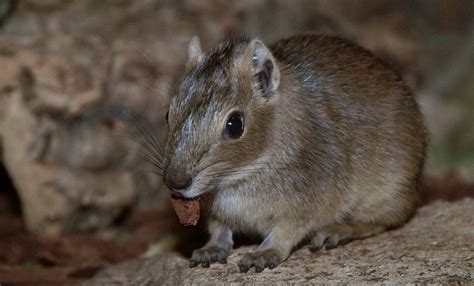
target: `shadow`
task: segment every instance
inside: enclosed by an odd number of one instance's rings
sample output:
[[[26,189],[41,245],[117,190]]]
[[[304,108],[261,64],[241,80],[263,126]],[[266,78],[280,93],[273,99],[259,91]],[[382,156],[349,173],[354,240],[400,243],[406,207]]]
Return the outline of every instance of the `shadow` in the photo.
[[[12,181],[4,165],[0,163],[0,214],[6,214],[21,215],[21,203]]]
[[[441,178],[426,176],[422,177],[422,186],[419,193],[420,205],[426,205],[436,200],[455,201],[467,197],[474,197],[474,184],[469,184],[464,182],[454,174],[450,174],[446,176]]]

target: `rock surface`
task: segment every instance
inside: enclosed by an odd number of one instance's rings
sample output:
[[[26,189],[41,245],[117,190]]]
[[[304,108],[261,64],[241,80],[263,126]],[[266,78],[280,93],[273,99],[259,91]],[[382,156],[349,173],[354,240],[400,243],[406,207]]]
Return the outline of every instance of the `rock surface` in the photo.
[[[245,247],[235,250],[225,265],[215,264],[208,268],[188,268],[188,260],[177,254],[171,253],[148,258],[142,258],[110,267],[98,273],[87,285],[104,285],[116,283],[127,285],[176,285],[230,283],[302,283],[306,282],[327,283],[388,283],[392,284],[421,283],[472,283],[474,279],[474,199],[468,198],[452,203],[439,201],[419,209],[416,215],[404,226],[367,239],[356,241],[329,251],[323,250],[313,255],[305,246],[292,254],[289,259],[273,270],[266,270],[261,273],[239,273],[237,265],[239,259],[244,252],[253,250],[255,247]]]

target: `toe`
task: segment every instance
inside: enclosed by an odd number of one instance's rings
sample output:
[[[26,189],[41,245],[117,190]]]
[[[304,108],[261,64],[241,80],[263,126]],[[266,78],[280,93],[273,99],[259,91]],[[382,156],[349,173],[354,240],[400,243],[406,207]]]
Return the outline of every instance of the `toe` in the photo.
[[[244,273],[248,272],[250,267],[249,267],[246,265],[240,264],[239,262],[239,271],[242,273]]]
[[[195,250],[192,255],[191,259],[190,260],[190,267],[196,267],[200,264],[201,260],[201,251],[197,250]]]
[[[211,251],[213,252],[209,252],[210,262],[213,263],[218,261],[219,259],[219,255],[218,251]]]
[[[211,267],[210,266],[211,261],[210,259],[210,255],[208,251],[203,251],[201,258],[201,263],[202,267],[207,268]]]
[[[337,235],[332,235],[334,236],[330,236],[325,244],[325,248],[326,250],[330,250],[336,248],[338,244],[339,238],[339,236]]]
[[[195,267],[199,265],[206,268],[211,266],[209,265],[216,262],[226,263],[229,251],[225,249],[217,247],[211,247],[209,248],[196,250],[194,251],[190,260],[190,267]]]
[[[254,254],[250,253],[246,253],[241,259],[238,264],[241,273],[242,272],[247,272],[250,268],[254,266],[255,262],[255,258]]]
[[[264,251],[259,251],[255,253],[246,253],[239,262],[239,268],[241,272],[247,272],[250,268],[255,267],[255,272],[260,273],[266,268],[274,269],[281,261],[279,254],[273,250],[266,250]]]
[[[219,263],[224,264],[228,263],[227,262],[228,252],[224,251],[226,250],[221,249],[218,253],[218,254],[217,258]]]
[[[338,245],[345,245],[352,241],[353,240],[352,237],[348,236],[341,238],[338,243]]]
[[[314,253],[321,250],[324,246],[325,250],[330,250],[335,248],[340,245],[344,245],[348,243],[353,240],[352,236],[350,234],[342,233],[344,234],[329,232],[321,231],[314,237],[309,246],[309,250]]]
[[[275,268],[279,263],[279,257],[275,255],[276,256],[272,256],[268,259],[267,264],[267,266],[271,269]]]
[[[258,256],[255,265],[255,272],[259,273],[263,271],[266,265],[266,260],[264,256]]]
[[[328,242],[329,237],[326,233],[320,232],[315,236],[309,246],[309,250],[314,253],[322,249],[324,245]]]
[[[322,245],[319,245],[311,243],[309,246],[309,250],[314,253],[319,251],[320,249],[321,251]]]
[[[333,236],[329,238],[327,243],[326,244],[326,250],[329,250],[337,247],[338,246],[344,245],[348,243],[353,240],[351,236],[347,235],[342,236],[340,235],[333,235]]]

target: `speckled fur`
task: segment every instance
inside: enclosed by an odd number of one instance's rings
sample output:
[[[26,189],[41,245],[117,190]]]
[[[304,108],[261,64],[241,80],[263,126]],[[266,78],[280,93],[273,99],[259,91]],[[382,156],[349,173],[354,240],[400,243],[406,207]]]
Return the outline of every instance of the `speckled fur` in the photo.
[[[318,35],[305,35],[281,40],[268,47],[280,72],[278,89],[264,94],[258,87],[257,80],[252,72],[250,43],[252,39],[242,38],[224,42],[196,58],[191,55],[184,79],[170,106],[170,130],[166,147],[165,177],[189,175],[193,178],[193,185],[182,194],[191,198],[206,192],[212,193],[212,200],[208,210],[211,221],[211,240],[204,248],[219,244],[230,250],[232,241],[220,241],[219,233],[233,231],[258,234],[265,238],[258,251],[272,250],[282,262],[302,239],[321,233],[334,236],[364,237],[404,223],[413,210],[425,151],[426,133],[421,114],[412,94],[392,69],[365,50],[338,38]],[[224,124],[229,113],[234,110],[242,111],[245,119],[245,132],[238,140],[227,140],[222,137]]]

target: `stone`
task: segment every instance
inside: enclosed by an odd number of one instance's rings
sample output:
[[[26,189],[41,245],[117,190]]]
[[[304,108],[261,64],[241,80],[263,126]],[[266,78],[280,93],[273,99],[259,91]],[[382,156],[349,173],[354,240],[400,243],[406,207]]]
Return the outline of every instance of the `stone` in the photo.
[[[105,228],[127,211],[139,208],[169,208],[167,193],[162,186],[159,170],[140,157],[151,157],[142,126],[137,126],[147,121],[151,122],[146,128],[159,140],[165,136],[166,125],[167,91],[172,77],[180,70],[185,60],[187,43],[193,34],[196,19],[188,17],[176,21],[175,15],[183,9],[182,4],[172,2],[158,3],[151,1],[106,4],[57,0],[39,1],[28,1],[5,22],[0,31],[0,130],[0,162],[5,168],[13,182],[21,202],[22,213],[28,230],[44,234],[55,234]],[[203,32],[208,40],[215,42],[224,36],[220,30]],[[134,119],[112,116],[105,111],[115,107],[121,115],[131,111]],[[220,20],[202,17],[218,25]],[[129,23],[130,17],[137,20]]]
[[[227,264],[214,264],[209,268],[189,268],[189,260],[176,253],[163,254],[147,258],[142,258],[111,266],[99,272],[87,285],[107,285],[111,284],[130,285],[182,285],[201,284],[205,285],[223,283],[247,284],[304,283],[365,284],[371,283],[384,284],[442,283],[467,284],[474,282],[474,198],[466,198],[455,202],[438,201],[419,209],[415,215],[406,225],[363,240],[358,240],[331,250],[311,253],[306,246],[299,249],[277,268],[270,270],[266,269],[261,273],[240,273],[237,264],[243,253],[254,250],[255,246],[239,248],[232,253]]]

